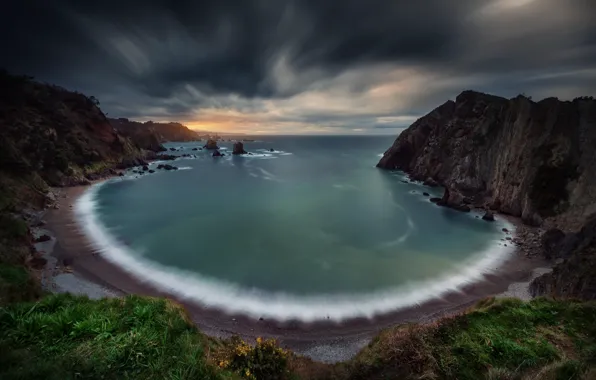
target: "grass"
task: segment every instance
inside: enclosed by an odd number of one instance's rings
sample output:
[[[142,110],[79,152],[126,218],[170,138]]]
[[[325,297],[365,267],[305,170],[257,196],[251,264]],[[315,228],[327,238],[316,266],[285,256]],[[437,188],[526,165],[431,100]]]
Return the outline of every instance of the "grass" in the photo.
[[[234,374],[211,365],[208,358],[214,343],[196,330],[180,308],[169,300],[134,296],[96,301],[70,295],[51,295],[36,303],[19,303],[0,309],[0,378],[5,379],[116,379],[127,378],[150,379],[223,379],[234,378]]]
[[[556,379],[578,379],[590,368],[596,366],[596,305],[592,303],[538,299],[526,303],[515,299],[489,299],[478,305],[474,310],[456,317],[443,319],[436,323],[428,325],[408,325],[386,330],[380,335],[351,362],[344,365],[340,372],[343,378],[357,379],[408,378],[471,379],[493,378],[514,379],[530,379],[546,367],[555,374]]]
[[[283,379],[505,379],[518,380],[551,379],[555,380],[586,379],[596,373],[596,305],[592,303],[538,299],[525,303],[515,299],[487,300],[468,313],[425,325],[407,325],[385,330],[353,360],[333,366],[313,362],[270,346],[260,350],[258,344],[253,348],[240,341],[220,341],[206,337],[197,330],[181,308],[169,300],[136,296],[97,300],[71,295],[50,295],[37,302],[15,303],[0,309],[0,379],[108,379],[123,378],[146,379],[230,379],[241,378],[260,379],[254,375],[259,369],[272,368]],[[239,365],[222,364],[222,356],[233,361]],[[264,352],[274,352],[270,359],[263,359]]]

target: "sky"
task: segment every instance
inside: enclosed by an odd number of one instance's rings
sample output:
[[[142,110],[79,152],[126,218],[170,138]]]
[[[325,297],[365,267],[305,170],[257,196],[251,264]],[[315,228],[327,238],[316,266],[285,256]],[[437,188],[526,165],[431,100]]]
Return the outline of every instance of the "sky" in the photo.
[[[125,117],[136,120],[178,121],[198,130],[271,134],[393,134],[467,88],[512,98],[521,92],[536,100],[552,96],[565,100],[584,95],[596,95],[596,0],[213,0],[166,1],[162,0],[3,0],[0,13],[0,65],[13,73],[32,75],[41,80],[97,97],[109,117]]]

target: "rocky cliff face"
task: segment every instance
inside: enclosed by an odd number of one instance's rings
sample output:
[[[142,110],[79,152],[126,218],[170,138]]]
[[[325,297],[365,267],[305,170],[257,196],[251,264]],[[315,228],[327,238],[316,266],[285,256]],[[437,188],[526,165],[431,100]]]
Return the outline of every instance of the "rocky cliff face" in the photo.
[[[123,118],[117,119],[109,119],[111,124],[122,134],[132,139],[140,148],[158,152],[165,150],[160,144],[170,141],[194,141],[199,139],[199,135],[182,124],[173,122],[167,123],[161,123],[149,121],[144,123],[133,121]]]
[[[59,186],[72,184],[126,161],[134,160],[146,154],[135,146],[129,139],[120,135],[111,125],[99,108],[95,99],[79,93],[68,91],[60,87],[36,82],[27,77],[15,76],[2,72],[0,76],[0,154],[0,177],[26,177],[37,176],[50,185]]]
[[[585,218],[596,210],[596,101],[590,98],[579,98],[572,101],[560,101],[554,97],[535,102],[523,96],[507,99],[466,90],[453,101],[448,101],[417,121],[398,136],[392,147],[387,150],[377,167],[400,170],[409,174],[413,179],[435,181],[449,189],[451,198],[467,200],[476,206],[482,206],[520,217],[528,224],[539,225],[545,223],[568,230],[578,228]]]
[[[549,230],[543,236],[543,246],[545,255],[549,258],[559,258],[564,260],[554,267],[553,271],[537,278],[531,283],[530,290],[534,296],[545,295],[560,297],[570,297],[591,300],[596,300],[596,213],[589,218],[579,232],[565,234],[558,230]]]

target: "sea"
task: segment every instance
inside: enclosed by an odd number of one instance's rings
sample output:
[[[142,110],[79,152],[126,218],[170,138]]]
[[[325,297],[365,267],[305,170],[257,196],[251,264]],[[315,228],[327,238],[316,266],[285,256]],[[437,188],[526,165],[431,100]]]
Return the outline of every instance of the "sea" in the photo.
[[[173,161],[151,163],[149,167],[154,173],[139,174],[129,170],[124,177],[115,178],[91,187],[78,201],[76,210],[80,225],[96,247],[109,260],[156,287],[190,300],[230,312],[286,320],[342,319],[376,315],[412,306],[464,286],[498,267],[513,251],[504,245],[502,228],[514,229],[506,220],[483,221],[477,212],[464,213],[438,206],[428,199],[442,196],[443,188],[431,188],[409,180],[404,173],[379,169],[375,165],[396,136],[259,136],[243,145],[250,155],[232,156],[232,141],[217,142],[224,157],[212,157],[212,152],[201,148],[204,142],[166,143],[169,153],[180,157]],[[179,169],[168,171],[156,167],[166,162]]]

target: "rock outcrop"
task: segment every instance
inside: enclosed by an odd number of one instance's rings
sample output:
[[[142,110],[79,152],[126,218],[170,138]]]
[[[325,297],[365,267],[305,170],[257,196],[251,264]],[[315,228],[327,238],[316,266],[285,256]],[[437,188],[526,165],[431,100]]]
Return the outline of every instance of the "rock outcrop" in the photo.
[[[168,150],[161,143],[173,141],[195,141],[199,140],[199,135],[182,124],[174,122],[163,123],[150,121],[144,122],[133,121],[125,118],[120,118],[116,119],[109,119],[110,122],[119,133],[130,138],[139,148],[159,152]]]
[[[578,98],[572,101],[560,101],[554,97],[535,102],[523,96],[508,99],[466,90],[453,101],[448,101],[417,121],[399,135],[392,147],[387,150],[377,166],[381,168],[404,171],[416,180],[440,184],[448,189],[448,199],[441,200],[445,204],[458,204],[457,193],[474,205],[521,217],[525,223],[532,225],[547,225],[564,229],[578,228],[585,217],[596,210],[596,101],[591,98]]]
[[[243,143],[241,142],[237,142],[233,144],[233,150],[232,154],[236,155],[240,155],[248,153],[244,150],[243,145]]]
[[[565,234],[559,230],[549,230],[542,237],[543,252],[546,258],[562,258],[563,262],[556,265],[551,273],[544,274],[531,282],[530,290],[533,296],[548,295],[558,297],[569,297],[590,300],[596,299],[596,213],[589,218],[579,232]]]
[[[219,148],[217,144],[216,140],[210,139],[209,139],[205,145],[202,147],[209,150],[212,150],[219,149]]]

